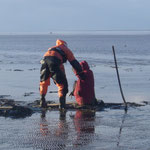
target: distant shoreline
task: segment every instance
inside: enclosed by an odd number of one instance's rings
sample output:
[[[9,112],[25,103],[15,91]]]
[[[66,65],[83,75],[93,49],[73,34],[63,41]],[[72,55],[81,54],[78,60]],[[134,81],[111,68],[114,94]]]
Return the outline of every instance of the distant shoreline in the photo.
[[[0,32],[0,35],[150,35],[150,30],[71,30],[73,31],[69,30],[64,30],[66,31],[58,31],[42,32]]]

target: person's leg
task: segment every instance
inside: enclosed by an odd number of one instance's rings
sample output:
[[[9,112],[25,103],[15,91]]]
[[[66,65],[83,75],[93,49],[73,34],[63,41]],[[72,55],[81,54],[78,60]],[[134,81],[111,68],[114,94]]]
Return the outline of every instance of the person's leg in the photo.
[[[58,92],[60,105],[60,109],[65,109],[66,107],[66,95],[68,92],[68,84],[66,78],[65,78],[63,83],[62,84],[58,84],[57,82]]]
[[[47,105],[45,98],[46,92],[47,94],[48,85],[50,85],[50,74],[47,64],[43,61],[40,72],[40,90],[39,88],[41,97],[40,100],[40,106],[44,108],[48,106]]]
[[[68,84],[65,73],[58,68],[56,72],[54,73],[52,77],[58,88],[58,92],[60,105],[60,109],[65,109],[66,105],[65,107],[66,101],[66,95],[68,92]]]

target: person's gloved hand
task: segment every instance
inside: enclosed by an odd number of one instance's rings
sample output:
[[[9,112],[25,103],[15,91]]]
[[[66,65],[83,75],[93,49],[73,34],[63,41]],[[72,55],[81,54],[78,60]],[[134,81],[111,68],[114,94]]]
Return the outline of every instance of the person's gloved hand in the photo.
[[[79,91],[76,93],[80,96],[81,96],[80,91]]]
[[[81,80],[85,80],[86,76],[85,76],[84,72],[80,72],[79,74],[78,72],[78,75]]]

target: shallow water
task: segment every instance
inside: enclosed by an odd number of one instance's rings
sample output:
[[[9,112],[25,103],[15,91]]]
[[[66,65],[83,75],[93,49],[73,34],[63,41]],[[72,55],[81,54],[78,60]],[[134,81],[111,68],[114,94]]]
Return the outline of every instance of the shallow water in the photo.
[[[1,149],[12,149],[10,150],[19,149],[75,149],[93,149],[110,150],[108,149],[117,150],[148,150],[150,147],[150,142],[149,138],[150,132],[150,125],[149,127],[150,119],[150,105],[138,108],[130,108],[125,114],[124,110],[112,110],[108,109],[105,111],[95,113],[90,111],[87,112],[79,110],[77,111],[69,111],[65,114],[60,114],[59,111],[52,111],[46,113],[45,117],[42,117],[42,113],[37,113],[28,118],[15,120],[15,119],[6,118],[1,117],[1,124],[0,122],[1,129],[0,144]]]
[[[122,100],[120,93],[116,74],[111,46],[115,45],[121,81],[126,101],[138,103],[142,101],[150,101],[150,76],[150,49],[149,51],[150,43],[149,44],[150,34],[142,35],[65,35],[0,35],[0,95],[9,95],[8,97],[19,101],[32,102],[39,98],[39,75],[40,65],[39,61],[44,53],[49,47],[54,45],[57,38],[61,38],[67,41],[74,54],[79,61],[84,60],[88,61],[95,77],[95,85],[96,97],[99,99],[103,99],[104,102],[115,102],[120,103]],[[129,109],[126,115],[124,110],[113,110],[107,109],[101,112],[91,113],[69,111],[66,113],[66,117],[60,117],[59,111],[55,111],[47,112],[45,118],[41,117],[41,113],[35,113],[30,117],[23,119],[13,119],[0,117],[0,149],[49,149],[79,149],[124,150],[147,150],[150,148],[149,127],[150,121],[149,117],[150,111],[150,107],[148,104],[147,106]],[[71,65],[68,63],[65,64],[66,72],[69,84],[69,89],[71,92],[73,83],[76,78],[71,70]],[[45,99],[58,102],[58,98],[57,93],[48,93]],[[51,80],[51,86],[49,87],[49,91],[57,91],[57,88]],[[75,101],[67,96],[67,101]]]

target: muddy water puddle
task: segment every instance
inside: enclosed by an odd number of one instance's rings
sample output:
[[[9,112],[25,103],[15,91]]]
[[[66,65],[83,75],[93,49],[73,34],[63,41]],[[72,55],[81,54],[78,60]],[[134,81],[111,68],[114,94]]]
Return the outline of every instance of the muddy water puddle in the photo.
[[[15,119],[0,117],[0,149],[6,150],[7,149],[14,150],[19,149],[28,150],[32,149],[51,150],[55,149],[58,150],[69,150],[73,149],[92,150],[128,150],[150,150],[150,118],[150,105],[145,106],[134,108],[130,108],[126,113],[124,110],[114,109],[107,109],[101,112],[97,112],[84,110],[70,111],[60,113],[59,111],[51,111],[36,113],[31,116],[24,119]]]

